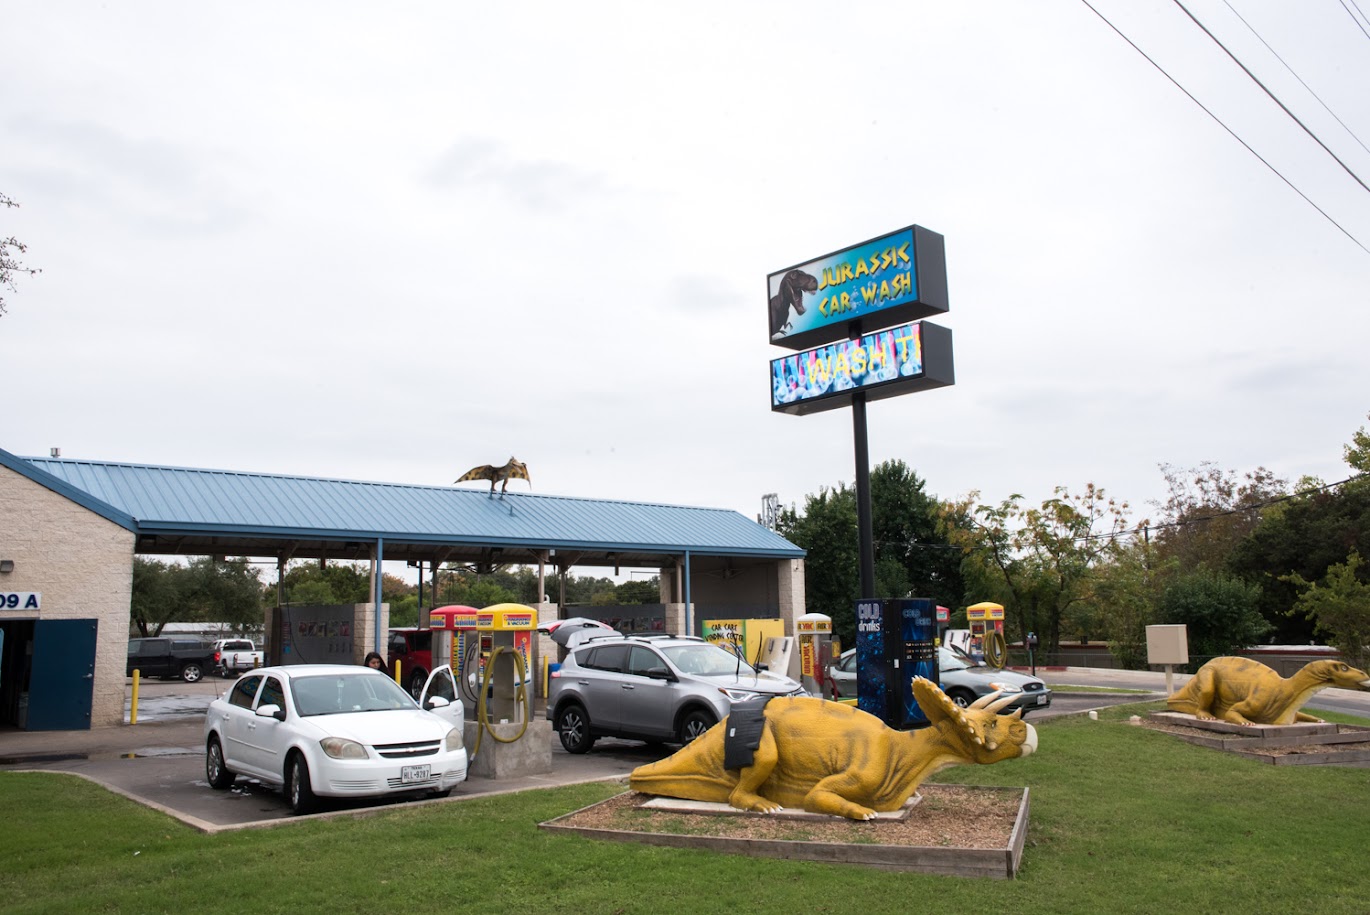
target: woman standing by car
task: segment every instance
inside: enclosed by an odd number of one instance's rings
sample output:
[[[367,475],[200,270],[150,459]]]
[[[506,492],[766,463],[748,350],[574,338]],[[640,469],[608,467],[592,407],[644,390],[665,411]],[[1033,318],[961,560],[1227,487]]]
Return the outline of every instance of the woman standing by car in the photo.
[[[365,657],[364,662],[364,666],[377,670],[385,674],[385,662],[381,655],[375,651],[371,651]]]

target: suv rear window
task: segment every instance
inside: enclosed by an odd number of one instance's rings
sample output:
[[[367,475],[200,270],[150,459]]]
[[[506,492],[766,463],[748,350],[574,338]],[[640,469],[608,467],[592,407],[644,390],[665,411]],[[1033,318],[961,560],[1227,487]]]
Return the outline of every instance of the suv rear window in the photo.
[[[577,657],[583,667],[591,669],[615,672],[620,672],[624,670],[628,656],[629,646],[625,644],[599,646],[585,653],[584,660],[579,654]]]

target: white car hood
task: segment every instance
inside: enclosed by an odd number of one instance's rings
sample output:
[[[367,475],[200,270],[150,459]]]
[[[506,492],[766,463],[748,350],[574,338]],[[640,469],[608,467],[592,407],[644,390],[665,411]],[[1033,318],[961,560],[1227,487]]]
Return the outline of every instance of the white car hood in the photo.
[[[409,709],[346,713],[316,716],[302,719],[321,731],[323,736],[332,736],[345,738],[369,745],[424,741],[442,741],[453,726],[449,722],[426,711],[415,708]]]

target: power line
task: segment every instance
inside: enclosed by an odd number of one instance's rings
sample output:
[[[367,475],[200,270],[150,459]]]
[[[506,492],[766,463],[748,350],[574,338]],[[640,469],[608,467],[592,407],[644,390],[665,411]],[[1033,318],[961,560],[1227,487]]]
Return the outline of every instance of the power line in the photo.
[[[1235,63],[1242,69],[1245,74],[1311,138],[1354,180],[1369,194],[1370,187],[1309,128],[1263,83],[1198,19],[1190,11],[1181,0],[1172,1]]]
[[[1271,53],[1300,83],[1346,131],[1362,148],[1370,153],[1370,149],[1358,136],[1323,100],[1260,34],[1232,5],[1228,0],[1222,0],[1229,9]]]
[[[1341,4],[1348,14],[1367,38],[1370,38],[1370,32],[1360,20],[1367,17],[1352,0],[1352,5],[1356,9],[1356,13],[1351,12],[1351,8],[1347,6],[1346,0],[1341,0]],[[1357,13],[1359,13],[1361,18],[1357,18]]]
[[[1370,248],[1368,248],[1296,186],[1181,84],[1087,0],[1081,0],[1087,7],[1173,84],[1188,97],[1281,180],[1363,251],[1370,255]]]

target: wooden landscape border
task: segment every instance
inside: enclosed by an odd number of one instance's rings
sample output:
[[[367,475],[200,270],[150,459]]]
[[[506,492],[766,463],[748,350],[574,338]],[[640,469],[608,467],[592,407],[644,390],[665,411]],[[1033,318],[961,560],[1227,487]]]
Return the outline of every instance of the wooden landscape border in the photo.
[[[603,801],[539,824],[542,829],[577,833],[589,838],[673,847],[704,849],[720,853],[865,866],[888,870],[947,875],[1012,879],[1021,865],[1026,839],[1030,807],[1029,788],[956,786],[965,790],[1022,792],[1017,814],[1007,847],[994,849],[839,843],[789,840],[759,840],[579,827],[564,822],[609,801]]]
[[[1283,726],[1259,725],[1243,726],[1217,720],[1199,720],[1190,715],[1168,711],[1154,711],[1149,716],[1154,720],[1210,732],[1215,735],[1174,734],[1178,739],[1193,744],[1276,765],[1327,765],[1350,764],[1370,761],[1370,728],[1357,725],[1326,723],[1303,723]],[[1333,744],[1365,744],[1365,749],[1323,753],[1276,753],[1270,751],[1297,746],[1320,746]]]

